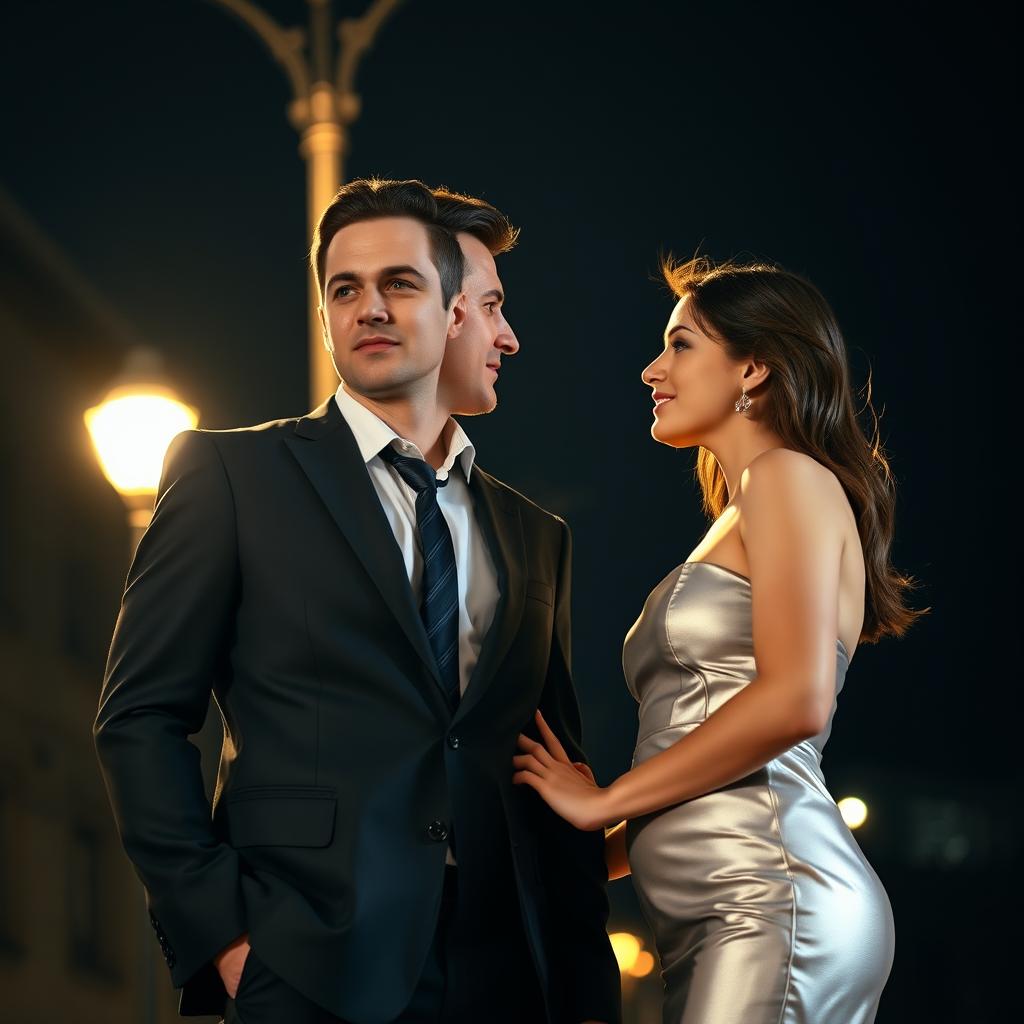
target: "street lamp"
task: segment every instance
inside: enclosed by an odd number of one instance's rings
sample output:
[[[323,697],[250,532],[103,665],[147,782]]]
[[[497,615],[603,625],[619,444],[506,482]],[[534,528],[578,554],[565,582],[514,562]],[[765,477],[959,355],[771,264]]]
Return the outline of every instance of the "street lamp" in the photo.
[[[251,0],[208,0],[228,10],[260,38],[287,75],[294,95],[288,107],[288,119],[301,136],[299,150],[307,165],[307,202],[309,239],[325,207],[331,202],[343,179],[343,160],[348,144],[347,127],[359,117],[361,99],[354,89],[356,73],[362,54],[371,47],[380,28],[402,0],[372,0],[361,17],[340,19],[335,30],[331,0],[309,0],[309,30],[283,27]],[[321,329],[316,311],[320,298],[311,271],[308,286],[310,300],[308,334],[310,400],[315,406],[336,389],[338,376],[323,343]],[[335,55],[334,33],[339,45]]]
[[[131,549],[133,553],[150,520],[164,456],[171,439],[183,430],[194,428],[198,421],[198,411],[182,402],[162,378],[160,355],[148,349],[137,349],[129,353],[123,373],[116,379],[101,402],[84,413],[84,419],[103,472],[125,502],[131,534]]]

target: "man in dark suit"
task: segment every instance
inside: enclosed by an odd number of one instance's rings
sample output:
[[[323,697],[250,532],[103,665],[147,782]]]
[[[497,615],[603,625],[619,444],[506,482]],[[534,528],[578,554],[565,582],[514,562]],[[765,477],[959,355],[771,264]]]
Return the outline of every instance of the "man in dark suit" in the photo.
[[[499,310],[503,298],[491,255],[514,242],[514,231],[492,207],[451,194],[432,195],[420,182],[358,182],[345,186],[321,218],[313,248],[326,341],[343,382],[337,394],[307,416],[238,431],[186,431],[168,450],[154,516],[130,571],[94,727],[96,745],[123,844],[145,887],[151,918],[186,1014],[220,1013],[243,1024],[366,1024],[492,1021],[619,1021],[619,973],[607,939],[603,835],[573,830],[511,777],[518,732],[529,731],[538,706],[574,760],[581,761],[579,711],[570,676],[570,534],[565,523],[475,466],[475,450],[451,411],[485,412],[501,356],[519,347]],[[205,797],[196,749],[186,738],[201,727],[212,690],[224,721],[224,739],[212,811]]]

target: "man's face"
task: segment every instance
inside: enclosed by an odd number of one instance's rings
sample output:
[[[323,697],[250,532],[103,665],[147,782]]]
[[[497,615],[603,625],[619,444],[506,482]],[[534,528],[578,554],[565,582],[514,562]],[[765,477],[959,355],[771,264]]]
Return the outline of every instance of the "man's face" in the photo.
[[[448,339],[458,336],[465,314],[465,300],[460,294],[448,311],[443,306],[439,274],[431,258],[429,238],[425,226],[410,217],[390,217],[354,223],[338,231],[330,241],[325,258],[325,284],[319,314],[337,372],[351,389],[368,397],[382,399],[408,396],[424,390],[435,391],[438,373]]]
[[[464,291],[466,295],[466,318],[459,335],[448,342],[440,372],[439,390],[452,412],[470,415],[491,412],[498,402],[495,387],[502,355],[512,356],[519,350],[519,344],[503,313],[504,295],[493,257],[485,245],[472,235],[462,232],[457,237],[465,259]]]

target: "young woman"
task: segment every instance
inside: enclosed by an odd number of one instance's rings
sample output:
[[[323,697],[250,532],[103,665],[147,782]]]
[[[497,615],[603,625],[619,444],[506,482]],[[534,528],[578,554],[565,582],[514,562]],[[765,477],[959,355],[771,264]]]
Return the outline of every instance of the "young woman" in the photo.
[[[901,635],[921,612],[904,607],[901,594],[914,583],[889,566],[894,500],[891,478],[876,435],[869,441],[857,423],[843,339],[827,302],[810,282],[773,265],[724,265],[699,259],[663,267],[677,300],[666,329],[663,350],[642,374],[654,397],[653,438],[675,448],[699,446],[698,475],[712,525],[694,550],[654,588],[624,642],[623,667],[640,712],[633,768],[603,789],[584,766],[572,764],[538,712],[541,744],[520,735],[514,781],[533,787],[560,816],[588,831],[619,822],[605,836],[610,878],[631,874],[658,949],[665,986],[664,1024],[867,1024],[873,1020],[894,956],[894,923],[887,895],[827,791],[820,764],[840,689],[859,642]]]

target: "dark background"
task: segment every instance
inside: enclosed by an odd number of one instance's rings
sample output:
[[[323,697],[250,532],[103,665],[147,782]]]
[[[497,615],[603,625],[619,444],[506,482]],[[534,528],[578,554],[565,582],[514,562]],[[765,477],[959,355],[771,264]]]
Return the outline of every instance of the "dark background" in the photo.
[[[1011,796],[1018,766],[1010,715],[1016,551],[1011,505],[1014,467],[999,451],[1016,398],[1005,295],[1012,295],[1017,212],[1008,153],[1012,35],[1003,11],[976,4],[953,20],[932,4],[488,4],[408,2],[386,25],[360,67],[363,114],[352,128],[345,176],[415,177],[486,197],[523,227],[520,246],[498,261],[521,350],[503,371],[496,413],[463,421],[485,468],[567,519],[574,534],[574,661],[589,750],[602,782],[627,768],[635,735],[635,707],[621,679],[621,643],[651,587],[689,554],[705,529],[690,451],[673,451],[650,439],[650,399],[639,373],[656,353],[673,300],[656,280],[659,251],[766,257],[811,277],[837,310],[862,402],[868,376],[898,491],[894,565],[921,581],[911,603],[934,609],[904,638],[857,650],[822,766],[834,796],[862,794],[873,812],[859,839],[889,890],[897,922],[897,956],[878,1020],[981,1020],[994,1011],[1007,868],[1020,843]],[[212,4],[115,2],[100,5],[38,2],[5,10],[0,53],[4,155],[0,183],[145,341],[162,351],[182,395],[201,409],[201,426],[226,428],[307,411],[305,173],[285,112],[289,85],[258,40]],[[285,25],[306,22],[300,0],[263,3]],[[620,924],[636,917],[627,881],[612,887]],[[335,4],[337,15],[361,13],[364,4]]]

